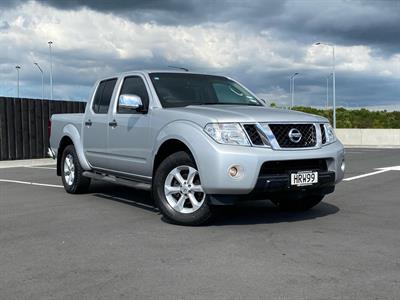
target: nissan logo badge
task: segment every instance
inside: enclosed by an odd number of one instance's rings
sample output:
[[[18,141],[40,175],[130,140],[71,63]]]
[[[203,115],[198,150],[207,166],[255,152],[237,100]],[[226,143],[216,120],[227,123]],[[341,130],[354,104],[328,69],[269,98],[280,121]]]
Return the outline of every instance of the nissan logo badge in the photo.
[[[291,142],[295,143],[299,143],[302,138],[302,134],[301,133],[298,129],[294,128],[293,128],[289,131],[288,136]]]

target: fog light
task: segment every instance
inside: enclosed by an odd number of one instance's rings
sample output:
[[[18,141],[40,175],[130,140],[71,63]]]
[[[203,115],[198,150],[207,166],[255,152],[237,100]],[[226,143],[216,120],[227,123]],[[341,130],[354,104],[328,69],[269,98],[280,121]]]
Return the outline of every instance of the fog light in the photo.
[[[345,160],[343,160],[341,164],[341,171],[344,172],[345,170]]]
[[[230,168],[229,171],[229,175],[232,177],[236,177],[238,175],[238,171],[237,167],[234,166]]]

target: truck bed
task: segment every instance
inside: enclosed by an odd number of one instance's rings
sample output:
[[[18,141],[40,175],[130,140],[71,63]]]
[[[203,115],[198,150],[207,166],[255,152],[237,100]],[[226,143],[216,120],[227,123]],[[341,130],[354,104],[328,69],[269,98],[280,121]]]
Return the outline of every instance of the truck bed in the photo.
[[[82,124],[84,116],[84,113],[70,113],[68,114],[56,114],[51,117],[51,128],[50,145],[57,147],[59,145],[60,139],[60,138],[64,136],[63,131],[64,127],[69,124],[76,128],[78,131],[81,136]]]

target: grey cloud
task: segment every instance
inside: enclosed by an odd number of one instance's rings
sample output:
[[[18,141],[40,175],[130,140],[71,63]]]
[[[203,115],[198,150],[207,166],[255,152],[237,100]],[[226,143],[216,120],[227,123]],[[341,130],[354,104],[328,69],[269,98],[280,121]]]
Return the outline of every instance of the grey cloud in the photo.
[[[22,2],[19,0],[4,0],[0,2],[0,8],[5,8],[17,6]]]
[[[10,26],[8,22],[6,21],[2,21],[0,24],[0,30],[8,30],[6,29],[10,28]]]
[[[230,22],[230,30],[237,30],[241,35],[249,32],[254,35],[266,30],[276,39],[286,42],[287,48],[282,48],[280,55],[293,58],[294,62],[301,61],[304,56],[304,47],[318,40],[334,42],[341,45],[366,45],[374,49],[373,55],[392,55],[400,52],[400,1],[283,1],[197,1],[193,0],[183,1],[145,1],[106,1],[74,0],[70,1],[42,0],[43,4],[66,10],[86,8],[113,14],[127,18],[137,23],[144,22],[152,22],[171,25],[187,25]],[[54,75],[57,97],[72,97],[85,100],[90,87],[97,78],[111,74],[129,70],[145,68],[164,68],[172,64],[185,66],[193,70],[215,73],[223,73],[239,80],[257,93],[274,94],[277,86],[288,102],[288,76],[295,71],[301,73],[296,82],[296,99],[302,104],[323,105],[325,101],[325,77],[330,70],[299,70],[283,61],[281,65],[266,65],[265,70],[253,72],[248,65],[235,65],[224,70],[205,67],[190,59],[173,62],[166,59],[164,55],[153,48],[153,57],[146,59],[122,59],[89,51],[84,49],[65,50],[56,48],[54,52]],[[362,72],[337,72],[337,97],[339,105],[371,105],[396,103],[400,94],[400,86],[395,78],[382,77]],[[24,62],[21,78],[25,86],[40,86],[40,78],[30,62]],[[22,1],[2,0],[0,7],[8,7],[20,5]],[[10,71],[8,81],[14,85],[14,62],[7,67]],[[43,53],[36,54],[47,60],[47,49],[43,47]],[[20,63],[19,58],[8,57],[6,61],[14,61]],[[0,30],[10,25],[6,22],[0,23]],[[32,93],[39,93],[41,89],[32,89]]]
[[[140,0],[132,1],[116,0],[112,1],[80,0],[41,0],[40,3],[62,9],[74,9],[87,8],[128,18],[136,22],[153,22],[170,25],[191,25],[212,22],[222,23],[229,22],[236,24],[238,28],[254,30],[270,30],[279,37],[310,42],[321,39],[345,45],[371,45],[389,55],[397,52],[400,45],[400,1],[347,1],[343,0],[331,1],[311,1],[283,0],[265,1],[259,0],[247,1],[225,0],[206,0],[202,1],[190,0],[185,1],[175,0]],[[5,0],[1,5],[8,6],[21,4],[19,0],[15,1]]]
[[[92,58],[86,52],[63,52],[57,51],[54,57],[54,72],[55,94],[56,98],[69,98],[83,100],[87,99],[91,87],[98,78],[112,74],[135,69],[152,69],[167,68],[167,66],[175,63],[165,59],[161,54],[156,54],[150,59],[121,59],[100,57]],[[363,106],[392,104],[398,102],[398,96],[400,92],[400,86],[395,78],[387,78],[356,72],[337,72],[337,106]],[[238,80],[258,94],[276,94],[275,88],[279,87],[282,98],[274,97],[265,100],[277,102],[280,106],[289,104],[289,76],[293,71],[289,66],[280,70],[271,70],[267,68],[261,72],[250,72],[247,66],[242,65],[224,69],[204,68],[191,61],[177,61],[176,64],[187,66],[196,71],[228,75]],[[304,105],[324,106],[326,97],[325,77],[330,70],[295,70],[301,72],[296,81],[296,104]],[[40,98],[40,75],[28,61],[22,64],[21,77],[21,92],[25,95],[34,95]],[[13,87],[16,74],[13,64],[6,67],[11,71],[7,79],[8,87]],[[45,72],[46,87],[48,84],[48,65],[44,60],[41,64]]]
[[[336,97],[338,106],[354,106],[388,105],[398,102],[398,96],[400,93],[400,86],[397,79],[393,78],[381,77],[371,74],[355,72],[337,72],[336,77]],[[275,87],[280,87],[283,99],[275,97],[265,99],[276,102],[280,105],[289,105],[289,77],[294,71],[288,68],[286,69],[253,73],[246,72],[245,68],[230,69],[225,72],[231,76],[238,79],[252,90],[260,94],[276,94]],[[303,105],[324,106],[326,102],[326,78],[330,70],[317,70],[295,70],[300,73],[295,82],[295,103],[298,105]],[[331,104],[332,98],[331,80],[329,86],[330,93],[329,98]]]
[[[270,30],[283,37],[304,41],[306,39],[310,42],[317,40],[324,39],[341,44],[354,45],[372,44],[378,49],[392,53],[397,52],[400,45],[400,1],[301,1],[293,0],[271,1],[244,1],[226,0],[222,1],[212,0],[199,1],[193,0],[182,1],[176,0],[165,1],[159,0],[115,1],[75,0],[68,1],[52,0],[44,0],[40,2],[62,9],[72,9],[85,7],[103,12],[108,12],[140,22],[153,22],[172,25],[201,24],[207,22],[231,22],[242,28],[261,30]]]
[[[344,45],[368,45],[392,53],[397,53],[400,45],[400,6],[400,1],[335,1],[317,2],[320,4],[315,6],[315,2],[303,2],[291,1],[286,4],[288,13],[280,18],[279,27],[274,30],[282,35],[304,41],[306,39],[315,41],[318,40],[327,40]]]

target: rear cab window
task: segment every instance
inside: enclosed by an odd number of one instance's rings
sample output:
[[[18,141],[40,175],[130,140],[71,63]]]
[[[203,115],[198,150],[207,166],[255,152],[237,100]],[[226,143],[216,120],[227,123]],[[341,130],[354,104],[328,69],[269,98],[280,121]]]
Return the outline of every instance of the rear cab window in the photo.
[[[92,106],[93,112],[97,114],[107,114],[110,104],[112,96],[117,81],[116,77],[112,79],[104,80],[100,82],[96,91]]]

